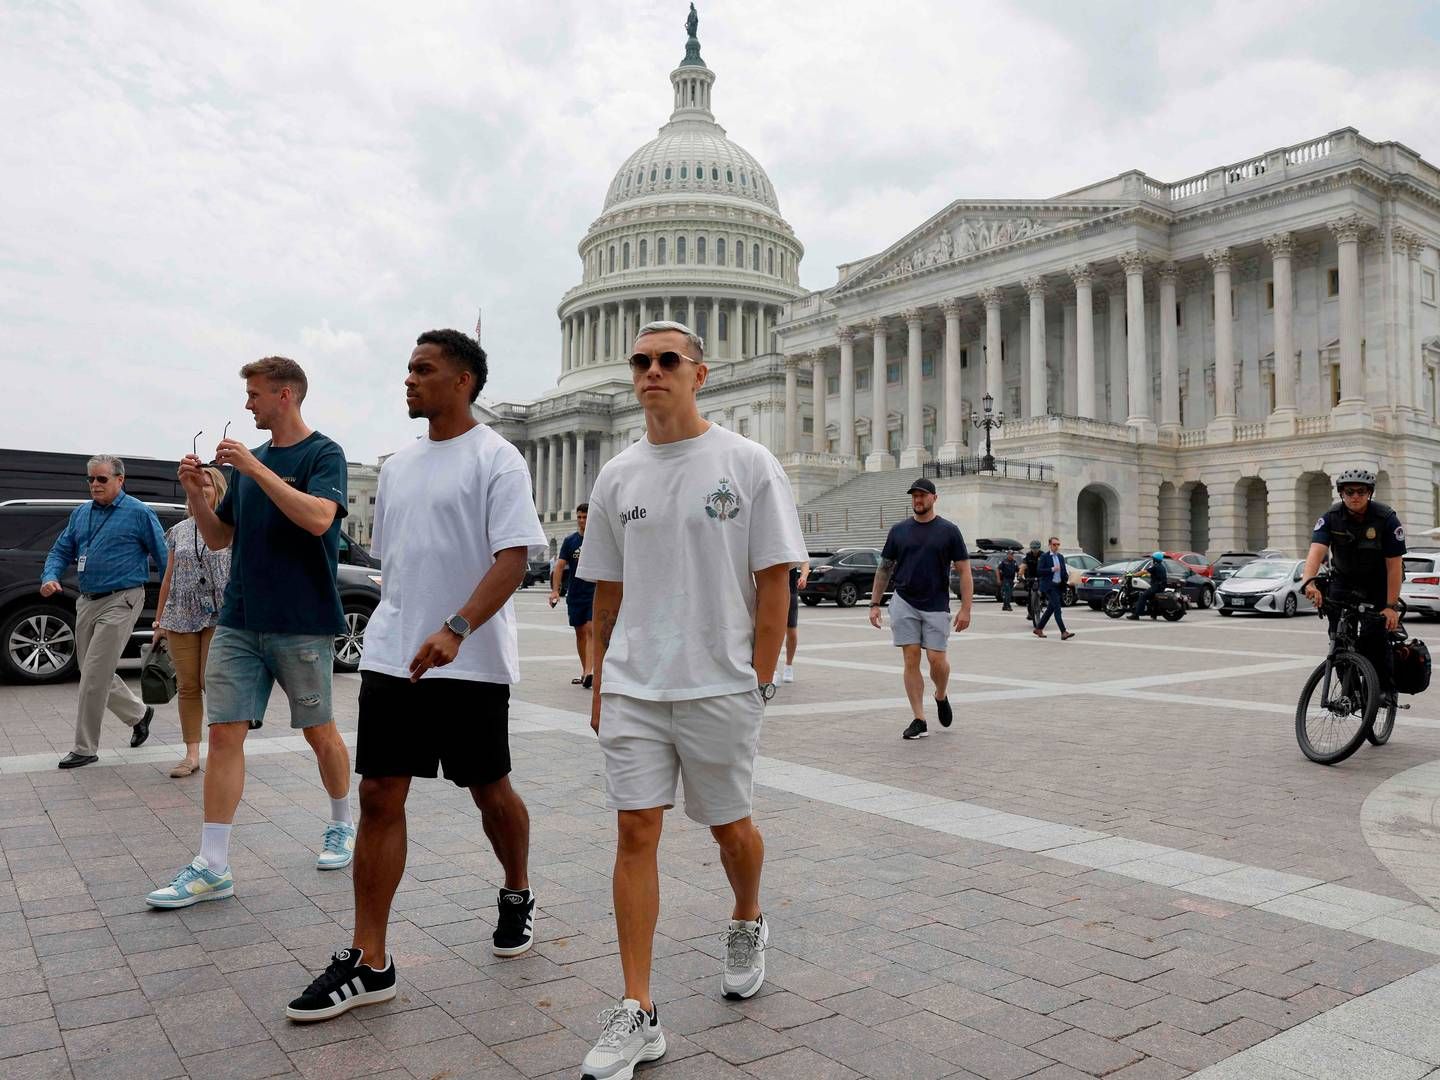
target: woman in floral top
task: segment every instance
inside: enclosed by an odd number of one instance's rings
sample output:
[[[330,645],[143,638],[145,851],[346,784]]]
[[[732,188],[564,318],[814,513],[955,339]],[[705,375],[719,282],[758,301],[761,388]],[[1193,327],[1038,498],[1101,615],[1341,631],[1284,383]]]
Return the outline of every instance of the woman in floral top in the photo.
[[[216,625],[230,570],[230,550],[210,551],[195,524],[192,514],[168,531],[169,560],[158,598],[154,637],[157,648],[163,639],[168,645],[177,675],[180,719],[186,751],[185,757],[170,770],[170,777],[186,777],[199,770],[199,751],[204,715],[204,673],[208,649]],[[204,468],[204,497],[212,509],[219,504],[228,487],[223,473],[215,467]]]

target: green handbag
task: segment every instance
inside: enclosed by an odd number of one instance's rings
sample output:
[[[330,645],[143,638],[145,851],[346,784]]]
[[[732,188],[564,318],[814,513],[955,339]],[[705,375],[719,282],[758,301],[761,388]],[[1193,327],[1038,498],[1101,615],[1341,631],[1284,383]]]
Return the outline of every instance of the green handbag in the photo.
[[[146,648],[142,663],[141,678],[142,702],[147,705],[162,705],[172,701],[178,690],[178,680],[166,640],[162,639],[159,644]]]

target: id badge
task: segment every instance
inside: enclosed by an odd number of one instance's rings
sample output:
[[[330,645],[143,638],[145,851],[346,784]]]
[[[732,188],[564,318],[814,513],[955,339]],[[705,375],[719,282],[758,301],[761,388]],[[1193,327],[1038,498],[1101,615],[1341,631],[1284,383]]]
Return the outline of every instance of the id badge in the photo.
[[[77,572],[82,573],[85,571],[86,567],[87,556],[82,555],[78,557],[77,566]]]

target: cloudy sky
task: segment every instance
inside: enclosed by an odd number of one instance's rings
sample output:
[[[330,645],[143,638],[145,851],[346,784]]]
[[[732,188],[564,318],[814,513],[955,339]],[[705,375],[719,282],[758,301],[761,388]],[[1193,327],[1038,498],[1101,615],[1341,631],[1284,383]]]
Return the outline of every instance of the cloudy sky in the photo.
[[[404,412],[400,381],[415,334],[433,326],[471,328],[482,305],[492,399],[528,400],[552,386],[559,366],[558,297],[580,277],[576,244],[598,212],[613,170],[668,117],[668,73],[683,55],[684,0],[533,2],[474,0],[207,2],[203,0],[0,0],[0,371],[0,446],[177,456],[198,428],[216,437],[227,419],[248,430],[238,366],[270,352],[297,357],[312,376],[307,418],[343,443],[351,460],[372,460],[418,432]],[[835,264],[879,250],[956,197],[1046,197],[1135,167],[1168,181],[1352,124],[1373,140],[1395,139],[1440,162],[1440,8],[1424,3],[1070,3],[700,0],[702,53],[717,74],[716,118],[768,168],[784,213],[807,248],[801,279],[811,289],[833,284]]]

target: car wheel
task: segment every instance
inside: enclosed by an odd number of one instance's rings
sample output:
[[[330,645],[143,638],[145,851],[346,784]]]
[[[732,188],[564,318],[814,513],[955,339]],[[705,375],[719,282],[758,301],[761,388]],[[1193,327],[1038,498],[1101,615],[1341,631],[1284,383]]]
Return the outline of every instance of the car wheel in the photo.
[[[10,614],[0,628],[0,669],[9,681],[33,684],[51,683],[71,677],[77,668],[74,613],[62,605],[41,603],[22,607]]]
[[[1296,614],[1298,606],[1296,594],[1290,592],[1285,598],[1283,605],[1283,617],[1290,618]]]
[[[347,601],[344,606],[345,631],[334,638],[334,669],[343,673],[351,673],[357,671],[363,654],[364,635],[375,606],[359,601]]]
[[[1212,607],[1215,602],[1215,597],[1214,588],[1206,587],[1200,590],[1197,599],[1197,606],[1202,609],[1207,609]]]
[[[1098,601],[1090,600],[1092,601],[1087,601],[1088,605],[1092,611],[1100,611],[1103,609],[1104,605],[1103,601]]]
[[[843,608],[853,607],[859,598],[859,590],[853,582],[843,582],[838,588],[836,596],[836,604]]]
[[[811,607],[818,606],[821,602],[821,598],[814,596],[802,596],[801,600],[806,606]]]
[[[1077,594],[1074,586],[1067,586],[1062,596],[1062,607],[1073,607],[1077,601]]]

